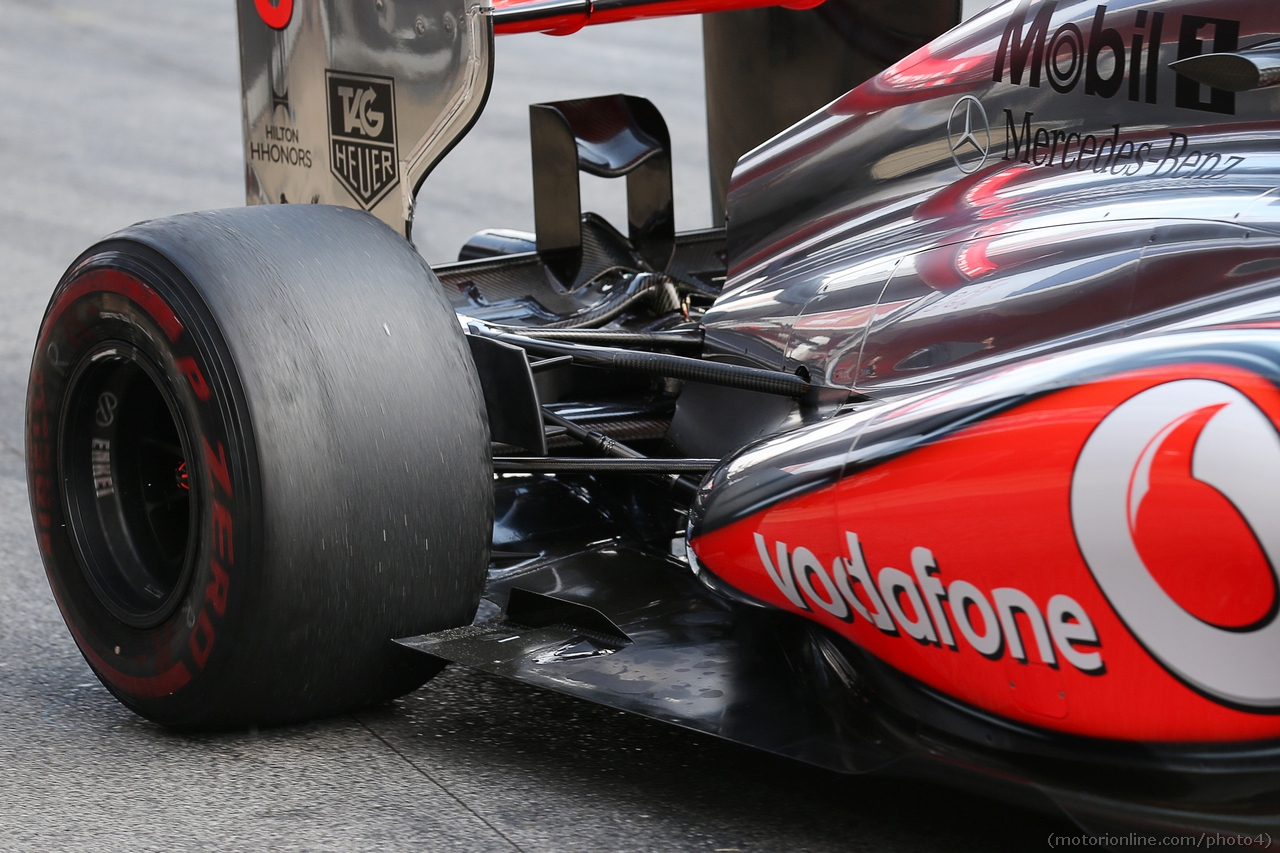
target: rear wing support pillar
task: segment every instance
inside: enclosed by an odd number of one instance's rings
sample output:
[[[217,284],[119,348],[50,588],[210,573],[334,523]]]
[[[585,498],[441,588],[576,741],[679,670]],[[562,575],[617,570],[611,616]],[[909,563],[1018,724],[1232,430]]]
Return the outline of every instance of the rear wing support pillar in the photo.
[[[562,282],[572,282],[581,268],[583,243],[579,172],[606,178],[626,177],[629,238],[636,253],[655,271],[665,271],[673,253],[675,237],[670,139],[666,124],[656,107],[644,98],[625,95],[609,96],[531,105],[530,109],[536,241],[537,249],[543,260]]]

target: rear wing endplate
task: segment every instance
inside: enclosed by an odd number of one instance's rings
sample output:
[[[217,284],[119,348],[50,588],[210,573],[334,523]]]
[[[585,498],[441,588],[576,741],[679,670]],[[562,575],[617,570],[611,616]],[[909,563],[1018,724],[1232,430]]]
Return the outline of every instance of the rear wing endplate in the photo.
[[[496,0],[493,5],[466,0],[236,0],[240,43],[246,193],[248,204],[321,203],[364,209],[408,236],[416,192],[431,169],[469,129],[482,110],[492,83],[494,34],[530,32],[568,33],[587,25],[656,16],[710,12],[777,4],[772,0]],[[794,0],[793,9],[816,5],[815,0]]]

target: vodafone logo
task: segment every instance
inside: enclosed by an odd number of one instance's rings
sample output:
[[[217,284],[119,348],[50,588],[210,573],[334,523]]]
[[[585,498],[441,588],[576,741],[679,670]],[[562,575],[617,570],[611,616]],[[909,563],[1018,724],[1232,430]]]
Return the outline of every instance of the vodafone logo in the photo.
[[[1050,596],[1043,613],[1032,597],[1018,588],[1002,587],[985,592],[963,578],[944,582],[936,556],[926,547],[914,547],[910,554],[912,573],[888,566],[872,573],[857,534],[845,532],[848,557],[835,556],[829,574],[821,560],[807,546],[790,549],[785,542],[775,541],[772,556],[766,538],[757,532],[753,536],[762,567],[780,593],[795,607],[812,613],[816,608],[844,622],[855,622],[855,614],[887,635],[908,637],[920,644],[960,651],[957,633],[971,648],[992,661],[1007,657],[1024,664],[1033,659],[1057,669],[1059,656],[1084,673],[1103,674],[1106,669],[1091,619],[1077,601],[1064,593]]]
[[[1229,704],[1256,709],[1280,709],[1280,576],[1280,435],[1267,415],[1241,391],[1223,381],[1184,379],[1157,385],[1125,401],[1104,418],[1087,441],[1076,464],[1071,488],[1071,514],[1077,540],[1094,579],[1131,632],[1165,668],[1203,693]]]

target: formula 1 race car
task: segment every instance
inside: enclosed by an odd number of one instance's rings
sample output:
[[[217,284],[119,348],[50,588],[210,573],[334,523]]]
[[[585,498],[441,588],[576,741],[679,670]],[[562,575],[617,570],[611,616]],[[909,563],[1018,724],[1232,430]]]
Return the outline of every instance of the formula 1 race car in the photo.
[[[653,103],[624,94],[531,106],[536,231],[482,230],[451,263],[429,268],[407,240],[417,188],[483,109],[497,32],[570,32],[588,23],[756,6],[752,0],[494,0],[239,0],[248,207],[139,223],[88,249],[56,287],[38,336],[27,404],[27,467],[38,544],[60,609],[87,662],[121,703],[180,730],[275,724],[342,711],[407,693],[451,661],[841,771],[917,774],[1058,806],[1092,831],[1191,834],[1240,846],[1270,846],[1280,817],[1280,4],[1257,0],[1009,0],[917,47],[904,32],[953,27],[958,4],[831,1],[819,10],[892,65],[741,157],[719,197],[727,227],[675,233],[669,132]],[[706,19],[712,125],[769,113],[731,109],[771,92],[734,81],[768,60],[769,12],[748,10]],[[627,232],[580,207],[579,173],[626,179]],[[793,70],[823,57],[798,49]]]

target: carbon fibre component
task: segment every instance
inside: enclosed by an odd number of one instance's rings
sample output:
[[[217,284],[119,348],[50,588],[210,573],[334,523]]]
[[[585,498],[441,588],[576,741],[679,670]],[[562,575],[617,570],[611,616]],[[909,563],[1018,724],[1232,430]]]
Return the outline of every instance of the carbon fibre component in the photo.
[[[640,352],[525,338],[518,335],[480,330],[472,333],[480,334],[533,351],[555,356],[570,355],[575,363],[587,366],[637,372],[736,388],[798,399],[810,393],[810,383],[801,376],[784,374],[736,365],[659,353]]]
[[[670,425],[670,420],[661,418],[635,418],[612,420],[600,424],[596,431],[612,439],[623,442],[655,442],[661,440],[666,435]],[[548,428],[546,432],[548,450],[552,452],[580,450],[583,444],[559,428]],[[519,446],[495,442],[492,447],[495,457],[514,456],[527,451]]]
[[[675,242],[670,137],[663,117],[649,100],[633,96],[612,95],[529,106],[533,167],[536,242],[539,255],[561,282],[573,282],[580,272],[583,256],[579,171],[605,178],[625,177],[628,212],[628,234],[632,248],[648,270],[665,271]]]
[[[532,252],[536,251],[535,237],[532,233],[510,229],[488,228],[476,233],[460,248],[457,260],[462,261],[485,259]]]
[[[505,618],[437,634],[401,639],[400,645],[503,676],[753,746],[845,773],[883,768],[903,751],[888,744],[889,733],[868,716],[858,675],[836,658],[825,658],[822,644],[803,625],[782,621],[766,611],[741,611],[699,584],[687,567],[616,542],[578,554],[491,573],[487,599],[508,609]],[[571,606],[586,606],[601,613],[632,642],[589,647],[583,640],[600,639],[598,624],[575,620],[570,612],[555,624],[530,629],[527,618],[509,609],[508,599],[526,592],[553,597]]]
[[[597,454],[615,459],[636,460],[644,459],[643,455],[608,435],[564,417],[552,411],[543,411],[545,420],[554,425],[565,430],[567,434]]]
[[[1237,53],[1211,53],[1179,60],[1171,64],[1171,68],[1181,75],[1204,85],[1230,92],[1240,92],[1280,85],[1280,52],[1275,45]]]
[[[491,569],[480,616],[472,626],[398,640],[410,649],[529,684],[680,726],[843,773],[878,772],[937,780],[1039,806],[1055,804],[1091,827],[1254,835],[1274,829],[1271,803],[1280,791],[1280,752],[1274,744],[1173,746],[1108,743],[1066,736],[997,719],[905,677],[819,626],[725,596],[703,584],[684,561],[663,555],[622,533],[600,509],[574,497],[574,486],[555,480],[499,480],[494,538],[520,554]],[[584,551],[575,542],[586,530],[614,535]]]
[[[560,626],[568,626],[589,632],[609,643],[618,647],[630,644],[632,640],[606,616],[595,608],[520,588],[513,588],[509,594],[506,615],[507,619],[521,626],[533,629]]]
[[[649,395],[635,398],[614,398],[589,402],[550,403],[544,406],[546,414],[570,417],[575,424],[621,442],[654,442],[663,438],[669,428],[673,402],[669,397]],[[582,449],[582,443],[561,427],[547,427],[547,449],[554,451],[563,451],[571,448]],[[494,456],[517,456],[521,449],[512,445],[493,443]]]
[[[716,459],[683,458],[673,459],[629,458],[579,458],[559,456],[543,456],[539,457],[494,457],[495,472],[576,472],[589,471],[607,473],[674,474],[704,473],[715,467],[720,460]]]
[[[636,332],[624,330],[551,329],[541,327],[515,330],[524,336],[537,339],[602,346],[612,346],[632,348],[647,348],[700,350],[702,345],[702,335],[700,330],[695,329],[652,332]]]
[[[523,448],[540,456],[547,453],[546,431],[543,425],[541,407],[532,368],[525,350],[493,339],[467,334],[467,340],[484,395],[491,441]]]
[[[615,287],[622,273],[642,271],[643,265],[624,236],[596,214],[588,213],[582,215],[582,263],[575,281],[563,284],[556,280],[537,253],[515,254],[439,265],[434,268],[454,309],[474,318],[497,324],[537,327],[557,322],[596,306]],[[711,229],[678,234],[666,275],[677,282],[680,290],[711,298],[719,292],[725,277],[724,229]]]
[[[671,279],[664,275],[650,272],[639,272],[629,275],[623,274],[614,281],[595,303],[561,319],[549,322],[539,327],[551,330],[563,329],[567,330],[595,328],[603,325],[625,313],[641,307],[647,308],[649,313],[656,316],[671,316],[679,310],[679,296]]]

